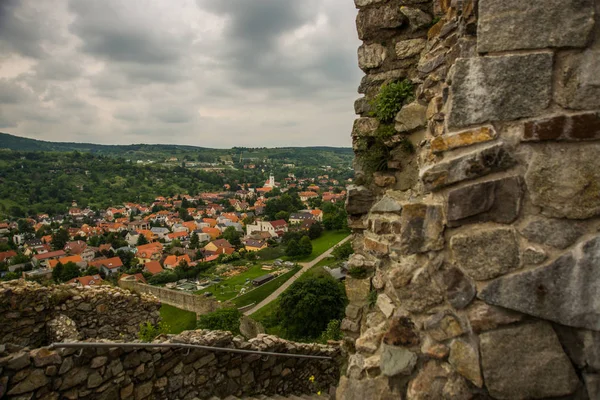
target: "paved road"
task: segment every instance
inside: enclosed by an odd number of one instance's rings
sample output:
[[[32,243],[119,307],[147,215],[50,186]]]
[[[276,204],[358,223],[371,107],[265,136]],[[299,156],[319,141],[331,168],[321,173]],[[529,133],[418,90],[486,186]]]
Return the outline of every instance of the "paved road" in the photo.
[[[316,258],[312,261],[307,263],[298,263],[303,267],[293,277],[288,280],[281,286],[277,289],[261,302],[256,305],[252,308],[244,312],[244,315],[250,315],[258,310],[275,299],[293,283],[303,274],[320,261],[325,258],[329,256],[332,252],[334,248],[344,243],[350,239],[352,235],[349,235],[325,252]]]

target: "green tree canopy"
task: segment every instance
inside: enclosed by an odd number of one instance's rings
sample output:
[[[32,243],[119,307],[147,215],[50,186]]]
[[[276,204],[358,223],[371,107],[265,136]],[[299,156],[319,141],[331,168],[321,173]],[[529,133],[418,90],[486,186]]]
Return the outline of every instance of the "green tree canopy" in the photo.
[[[242,246],[241,245],[241,236],[239,232],[232,226],[228,226],[223,233],[223,238],[227,240],[230,244],[236,247]]]
[[[344,317],[344,312],[347,301],[345,291],[342,285],[329,276],[318,276],[299,280],[293,283],[280,297],[278,316],[282,325],[289,337],[297,340],[302,339],[315,339],[327,328],[329,321],[336,319],[340,320]]]
[[[62,250],[66,244],[69,240],[70,239],[68,231],[62,228],[59,229],[53,233],[52,238],[52,245],[55,250]]]
[[[240,334],[239,328],[240,324],[241,312],[234,308],[226,308],[224,309],[220,309],[211,313],[201,315],[196,326],[200,329],[202,329],[229,331],[236,336]]]
[[[303,236],[299,243],[300,250],[302,256],[307,256],[311,254],[312,252],[312,244],[309,237],[307,236]]]

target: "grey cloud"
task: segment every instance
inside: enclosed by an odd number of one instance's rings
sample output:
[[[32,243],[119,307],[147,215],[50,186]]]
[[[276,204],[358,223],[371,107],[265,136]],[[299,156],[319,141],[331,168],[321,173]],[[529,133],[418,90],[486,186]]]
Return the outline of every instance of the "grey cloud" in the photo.
[[[0,104],[17,104],[28,100],[32,97],[31,93],[18,84],[14,81],[6,79],[0,79]]]
[[[37,80],[52,80],[67,81],[72,80],[78,77],[82,74],[82,67],[72,60],[58,59],[48,59],[40,62],[35,66],[34,70]]]

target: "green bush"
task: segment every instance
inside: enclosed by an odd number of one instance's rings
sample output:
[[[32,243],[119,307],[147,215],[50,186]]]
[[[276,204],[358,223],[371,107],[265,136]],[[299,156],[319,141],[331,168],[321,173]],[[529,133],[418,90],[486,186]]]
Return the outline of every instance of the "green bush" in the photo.
[[[141,323],[139,327],[138,337],[140,341],[145,342],[152,342],[155,338],[161,334],[167,334],[170,330],[169,326],[162,322],[157,325],[153,325],[150,321],[145,323]]]
[[[359,279],[363,279],[367,277],[368,273],[367,269],[363,267],[353,267],[348,270],[348,276],[349,274],[352,278]]]
[[[240,319],[242,316],[241,312],[234,308],[227,308],[223,309],[220,309],[211,313],[201,315],[196,326],[201,329],[228,331],[235,335],[240,335]]]
[[[372,116],[376,117],[381,123],[388,123],[393,121],[396,115],[403,105],[413,100],[414,89],[411,82],[407,80],[403,80],[401,81],[384,84],[377,95],[371,102]]]
[[[339,340],[342,338],[341,325],[340,320],[334,319],[329,322],[326,329],[321,336],[320,342],[325,343],[329,340]]]

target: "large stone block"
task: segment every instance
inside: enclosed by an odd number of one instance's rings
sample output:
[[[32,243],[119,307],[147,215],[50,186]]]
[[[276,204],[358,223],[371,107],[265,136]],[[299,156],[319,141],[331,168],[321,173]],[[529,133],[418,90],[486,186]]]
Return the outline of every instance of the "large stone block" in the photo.
[[[550,219],[541,217],[537,217],[530,221],[520,232],[525,238],[535,243],[547,245],[561,249],[565,249],[575,243],[578,238],[585,232],[585,227],[579,222],[562,219]]]
[[[431,140],[430,144],[432,152],[437,153],[468,146],[493,140],[497,137],[497,133],[491,125],[477,128],[447,135],[438,136]]]
[[[516,238],[516,234],[514,228],[491,228],[493,229],[478,230],[454,235],[450,241],[450,246],[456,262],[459,267],[475,280],[485,280],[494,278],[517,269],[520,265],[519,246]]]
[[[404,347],[392,346],[383,344],[380,362],[380,367],[382,374],[386,376],[405,375],[410,375],[417,361],[417,355]]]
[[[345,376],[341,376],[339,384],[336,391],[336,400],[358,400],[373,399],[390,400],[400,398],[400,392],[388,385],[388,379],[383,376],[371,379],[363,379],[361,380],[349,378]]]
[[[490,181],[473,184],[452,190],[448,193],[447,216],[447,222],[449,226],[457,226],[469,223],[489,221],[508,224],[517,219],[520,210],[522,194],[522,179],[519,177],[510,177]]]
[[[453,371],[452,367],[448,364],[430,360],[424,366],[419,372],[417,376],[409,383],[406,395],[406,400],[426,400],[441,399],[468,400],[473,398],[471,391],[463,378]]]
[[[402,107],[402,108],[397,114],[395,118],[396,123],[395,126],[395,130],[402,133],[406,133],[425,126],[427,121],[426,118],[426,107],[416,102],[413,102]]]
[[[515,310],[531,315],[557,322],[564,325],[595,330],[600,330],[600,268],[600,234],[592,239],[579,245],[572,251],[562,256],[550,264],[493,281],[479,293],[478,297],[488,303]]]
[[[443,301],[443,294],[439,288],[432,279],[430,270],[433,269],[425,262],[414,255],[402,257],[401,262],[393,266],[388,273],[388,278],[391,284],[386,286],[386,293],[397,299],[399,304],[404,308],[412,312],[421,312],[430,308]],[[393,289],[393,293],[387,292]]]
[[[545,322],[538,322],[519,326],[506,328],[481,334],[480,341],[482,364],[484,380],[490,394],[493,398],[514,400],[523,399],[536,399],[565,396],[574,392],[580,384],[570,361],[564,352],[556,335],[549,324]]]
[[[427,41],[424,39],[411,39],[398,42],[395,46],[396,57],[399,59],[404,59],[413,57],[421,53],[425,47]]]
[[[535,54],[498,56],[463,59],[458,59],[455,64],[451,87],[451,102],[448,117],[448,123],[450,127],[462,127],[492,121],[508,121],[537,115],[547,108],[551,99],[553,55],[549,52],[533,53]]]
[[[365,117],[360,117],[355,120],[353,126],[352,135],[357,137],[372,136],[380,125],[379,121],[375,118]]]
[[[529,167],[525,175],[525,181],[530,194],[532,203],[543,208],[543,213],[548,216],[559,218],[584,219],[600,215],[600,152],[600,143],[590,143],[583,146],[574,147],[553,145],[539,146],[534,147]]]
[[[371,191],[365,187],[361,186],[350,185],[348,188],[348,196],[346,200],[346,209],[347,213],[351,215],[355,215],[366,214],[369,210],[371,206],[375,199],[375,196],[372,191]]]
[[[368,296],[370,292],[370,279],[356,279],[348,277],[345,281],[345,285],[347,297],[350,302],[356,304],[366,304]]]
[[[414,204],[405,204],[402,211],[401,218],[401,229],[399,237],[399,242],[391,248],[396,249],[403,254],[409,254],[420,253],[442,249],[444,244],[443,234],[444,224],[442,207],[440,206],[418,203]]]
[[[507,325],[516,322],[521,321],[524,317],[524,315],[516,312],[487,304],[481,301],[474,301],[466,310],[467,315],[472,330],[476,333],[495,329],[503,325]]]
[[[574,115],[565,115],[527,122],[524,125],[524,130],[523,141],[541,141],[545,140],[568,141],[591,140],[600,139],[600,113],[594,112]]]
[[[490,52],[523,49],[538,49],[550,47],[584,47],[594,23],[594,0],[505,0],[501,1],[491,0],[479,0],[479,15],[477,32],[478,36],[478,52]]]
[[[363,71],[367,71],[371,69],[376,68],[382,65],[385,60],[387,56],[387,52],[385,48],[379,44],[369,44],[371,45],[363,44],[358,48],[358,62],[359,66]]]
[[[476,288],[469,278],[459,269],[454,267],[438,272],[436,279],[439,285],[444,291],[448,302],[457,309],[461,309],[467,306],[473,299],[476,293]]]
[[[483,387],[483,382],[480,369],[479,356],[479,352],[476,345],[461,339],[454,339],[450,347],[449,363],[455,368],[457,372],[469,380],[478,387]]]
[[[495,172],[505,170],[515,165],[516,161],[504,145],[500,144],[496,144],[491,146],[438,163],[426,169],[421,172],[421,179],[424,185],[427,190],[438,190],[444,187],[461,181],[474,179]]]
[[[358,36],[360,40],[367,40],[382,36],[387,37],[394,34],[395,30],[403,25],[406,18],[401,12],[398,1],[392,1],[377,7],[373,7],[359,10],[356,21]]]

